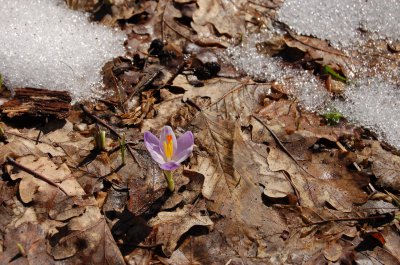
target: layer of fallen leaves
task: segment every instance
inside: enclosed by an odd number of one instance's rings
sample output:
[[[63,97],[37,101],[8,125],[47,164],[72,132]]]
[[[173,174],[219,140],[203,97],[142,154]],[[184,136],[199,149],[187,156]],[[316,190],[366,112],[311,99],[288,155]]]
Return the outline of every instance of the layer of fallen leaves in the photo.
[[[101,102],[85,104],[85,112],[77,104],[64,121],[22,117],[4,120],[0,146],[0,162],[3,166],[0,184],[0,264],[329,264],[399,264],[399,187],[400,159],[393,150],[375,140],[368,132],[342,121],[331,127],[322,116],[305,111],[287,93],[290,89],[275,83],[259,83],[244,77],[225,61],[221,53],[230,41],[239,41],[242,33],[269,26],[281,1],[163,1],[85,1],[73,0],[66,3],[72,8],[90,10],[96,20],[109,25],[121,25],[128,33],[127,49],[132,58],[119,58],[104,67],[105,85],[115,93]],[[149,130],[157,135],[165,124],[171,125],[178,135],[189,129],[195,134],[194,154],[174,173],[176,190],[172,193],[167,190],[162,172],[149,155],[142,142],[143,132]],[[328,65],[340,72],[345,72],[346,57],[323,41],[314,38],[297,36],[289,31],[287,35],[271,43],[262,44],[266,54],[282,55],[290,51],[302,56],[300,63],[315,62],[316,73],[321,65]],[[147,54],[151,43],[155,38],[168,43],[156,55]],[[107,132],[105,149],[97,149],[94,138],[100,129]],[[7,157],[51,181],[46,181],[7,161]],[[211,62],[218,63],[221,69],[217,74],[208,72],[207,64]],[[125,161],[122,160],[119,138],[126,137]]]

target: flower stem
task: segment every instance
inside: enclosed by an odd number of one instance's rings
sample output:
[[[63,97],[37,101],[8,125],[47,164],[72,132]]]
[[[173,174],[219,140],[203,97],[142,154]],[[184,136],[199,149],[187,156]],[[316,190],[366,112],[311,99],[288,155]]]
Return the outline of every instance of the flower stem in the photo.
[[[175,188],[173,176],[172,171],[165,170],[163,171],[166,178],[167,183],[168,185],[168,189],[172,192],[173,192]]]

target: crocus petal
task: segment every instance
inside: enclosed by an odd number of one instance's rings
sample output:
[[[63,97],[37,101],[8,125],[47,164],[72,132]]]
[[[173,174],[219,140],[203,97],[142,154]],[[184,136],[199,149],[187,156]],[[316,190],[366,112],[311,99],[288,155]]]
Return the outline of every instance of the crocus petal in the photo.
[[[171,162],[167,162],[160,165],[161,169],[171,171],[176,169],[181,165],[173,161],[169,161]]]
[[[174,160],[175,162],[180,164],[181,163],[189,157],[193,150],[193,147],[183,150],[178,154],[177,155],[175,159]]]
[[[194,144],[194,137],[192,132],[190,131],[188,131],[183,134],[177,139],[177,143],[178,147],[177,150],[187,149],[193,146]]]
[[[149,133],[148,131],[144,133],[144,141],[145,145],[149,152],[151,156],[157,163],[161,164],[165,163],[164,156],[163,156],[159,146],[160,146],[158,138],[150,132]]]
[[[161,149],[164,159],[167,160],[167,158],[165,155],[164,142],[167,142],[167,135],[171,135],[172,136],[173,152],[174,154],[177,148],[177,142],[176,137],[171,127],[169,126],[164,126],[161,132],[159,146],[160,150]]]
[[[193,149],[194,141],[194,137],[192,133],[193,132],[188,131],[182,135],[177,139],[177,149],[175,153],[174,154],[173,160],[177,163],[181,163],[182,162],[189,157]]]

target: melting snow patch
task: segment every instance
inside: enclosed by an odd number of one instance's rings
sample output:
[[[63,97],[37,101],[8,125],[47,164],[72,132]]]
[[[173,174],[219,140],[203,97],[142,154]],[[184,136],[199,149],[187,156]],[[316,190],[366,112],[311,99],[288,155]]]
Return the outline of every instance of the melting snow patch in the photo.
[[[305,35],[310,35],[331,41],[332,44],[337,45],[349,46],[355,44],[361,40],[361,30],[376,33],[378,38],[387,38],[400,39],[400,26],[399,22],[400,14],[400,1],[396,0],[332,0],[328,1],[324,0],[286,0],[279,11],[279,19],[300,34]]]
[[[241,45],[228,48],[226,53],[235,67],[257,80],[274,81],[284,85],[289,91],[294,96],[298,99],[302,106],[309,110],[324,113],[333,109],[340,112],[350,120],[375,132],[381,140],[384,140],[400,150],[400,139],[399,135],[400,127],[400,87],[394,83],[390,83],[387,78],[364,78],[360,77],[352,81],[351,85],[347,86],[343,96],[345,100],[332,100],[323,83],[310,72],[302,69],[295,69],[289,65],[285,64],[279,59],[260,54],[256,47],[257,43],[268,39],[268,34],[263,35],[249,35]]]
[[[1,33],[0,44],[0,73],[4,76],[6,85],[13,88],[18,87],[33,87],[60,90],[66,90],[70,92],[74,100],[97,98],[100,93],[92,90],[100,87],[102,82],[101,69],[105,63],[114,57],[124,54],[123,42],[125,37],[122,33],[106,27],[89,22],[87,16],[83,13],[69,10],[61,0],[0,0],[1,17],[0,22]]]
[[[341,101],[337,100],[332,103],[332,107],[353,121],[366,127],[377,133],[379,138],[400,149],[400,140],[399,136],[400,128],[400,88],[397,86],[379,78],[372,79],[362,80],[354,82],[347,88],[344,95],[346,99],[345,101]]]
[[[258,34],[248,36],[244,42],[239,46],[231,47],[227,49],[226,54],[229,56],[232,63],[237,69],[246,73],[254,79],[269,81],[275,81],[284,85],[289,91],[293,95],[297,98],[306,109],[313,111],[320,109],[324,105],[325,101],[329,99],[329,95],[321,81],[316,78],[311,72],[300,69],[296,69],[284,64],[280,59],[267,56],[260,54],[256,47],[256,44],[269,38]]]

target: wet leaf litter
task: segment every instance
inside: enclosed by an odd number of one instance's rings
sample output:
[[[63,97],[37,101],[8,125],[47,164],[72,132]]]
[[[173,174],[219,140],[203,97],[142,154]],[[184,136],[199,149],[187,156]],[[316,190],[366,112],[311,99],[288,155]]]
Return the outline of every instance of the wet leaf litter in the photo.
[[[65,47],[67,57],[59,56],[59,45],[71,45],[66,34],[52,37],[65,42],[48,50],[56,61],[40,57],[28,63],[12,56],[15,47],[9,46],[0,67],[2,76],[0,148],[0,162],[3,166],[0,181],[0,263],[9,264],[327,264],[399,264],[399,150],[396,136],[399,82],[397,78],[399,54],[396,48],[397,34],[389,23],[400,7],[394,0],[370,1],[346,0],[344,8],[338,1],[325,2],[314,0],[306,3],[294,0],[257,2],[175,1],[87,1],[73,0],[54,4],[33,1],[31,11],[58,12],[67,17],[59,22],[77,28],[72,19],[93,21],[86,31],[109,43],[103,45],[83,38],[76,55],[96,67],[82,71],[83,62],[74,61],[70,47]],[[338,17],[331,13],[341,12],[346,29],[338,32],[312,21],[323,15],[326,23]],[[23,25],[12,19],[7,26],[8,41],[12,42]],[[103,57],[89,51],[100,46],[108,54]],[[101,79],[85,79],[92,71],[101,73]],[[30,5],[16,0],[12,5],[22,9]],[[314,7],[313,16],[301,17]],[[384,21],[380,17],[380,10],[387,12]],[[60,72],[59,78],[51,74],[53,70]],[[43,50],[39,41],[32,46]],[[39,16],[36,26],[46,20]]]

